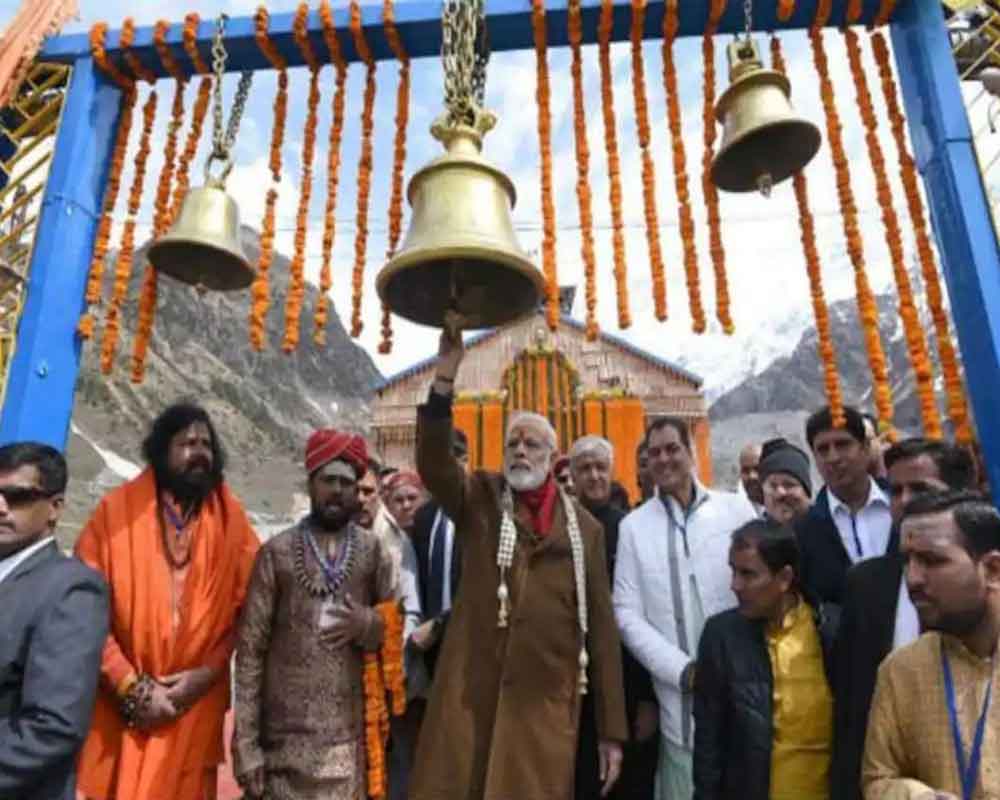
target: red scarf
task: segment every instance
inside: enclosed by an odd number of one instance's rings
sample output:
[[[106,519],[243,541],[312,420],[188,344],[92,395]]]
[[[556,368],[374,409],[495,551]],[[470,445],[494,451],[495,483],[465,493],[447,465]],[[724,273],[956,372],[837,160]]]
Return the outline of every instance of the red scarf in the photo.
[[[557,497],[556,483],[550,473],[542,485],[536,489],[516,492],[515,496],[524,506],[528,510],[533,531],[539,536],[544,537],[548,535],[551,529]]]

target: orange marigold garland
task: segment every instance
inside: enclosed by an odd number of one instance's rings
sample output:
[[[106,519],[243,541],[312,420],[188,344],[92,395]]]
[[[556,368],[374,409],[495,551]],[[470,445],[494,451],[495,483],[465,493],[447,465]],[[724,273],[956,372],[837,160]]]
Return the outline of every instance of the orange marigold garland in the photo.
[[[906,264],[898,216],[895,210],[884,157],[878,134],[878,126],[868,82],[862,62],[862,56],[857,34],[853,29],[846,29],[844,33],[849,63],[857,94],[857,100],[865,130],[865,137],[876,183],[877,193],[899,298],[899,309],[909,356],[914,371],[925,436],[939,440],[942,435],[941,420],[935,397],[932,367],[930,363],[926,338],[920,321]]]
[[[598,48],[601,84],[602,113],[604,128],[609,186],[609,198],[611,210],[614,274],[616,289],[618,323],[619,329],[627,329],[631,323],[627,276],[619,153],[618,149],[614,103],[613,80],[610,55],[610,42],[613,18],[613,0],[602,0],[598,31]]]
[[[538,114],[537,123],[540,153],[540,185],[543,232],[542,250],[543,268],[546,284],[546,315],[548,327],[554,332],[558,327],[560,310],[556,255],[556,225],[552,181],[550,86],[547,58],[547,39],[544,0],[532,0],[532,15],[531,19],[536,59],[536,102]]]
[[[369,204],[373,163],[373,147],[372,138],[374,123],[373,115],[376,90],[376,62],[362,30],[360,5],[358,0],[351,0],[349,17],[351,35],[360,58],[366,65],[365,87],[361,120],[362,135],[357,180],[358,185],[356,218],[355,255],[352,279],[352,309],[351,336],[357,338],[363,330],[362,311],[363,282],[367,249]]]
[[[410,96],[410,59],[400,38],[395,24],[393,0],[384,0],[383,10],[384,32],[390,48],[400,63],[399,82],[397,93],[394,148],[390,201],[388,215],[389,222],[387,260],[392,258],[396,251],[402,232],[403,202],[403,173],[405,165],[407,132]],[[392,349],[391,311],[383,302],[382,309],[381,340],[377,351],[387,355]]]
[[[366,652],[363,657],[364,714],[367,774],[367,793],[370,798],[384,798],[387,787],[387,773],[385,761],[385,746],[388,741],[390,708],[386,705],[387,693],[391,700],[391,712],[393,716],[401,716],[405,711],[406,704],[403,659],[403,619],[398,603],[389,601],[379,604],[374,608],[382,619],[384,632],[382,648],[378,653]]]
[[[150,151],[150,141],[157,105],[157,93],[152,90],[143,108],[143,127],[138,149],[135,158],[135,171],[128,202],[128,216],[125,223],[115,268],[115,277],[112,296],[107,313],[101,345],[101,369],[106,375],[111,372],[118,343],[121,309],[127,295],[132,269],[135,241],[136,216],[140,207],[147,162]]]
[[[631,26],[630,30],[632,81],[638,139],[640,148],[646,234],[652,281],[655,318],[661,321],[667,319],[667,307],[665,277],[656,201],[656,185],[655,170],[650,148],[651,135],[644,72],[642,46],[646,4],[646,0],[631,0]]]
[[[208,110],[211,97],[212,81],[208,67],[197,48],[197,30],[200,20],[197,13],[186,14],[182,38],[183,46],[197,73],[202,75],[193,109],[191,125],[184,148],[178,160],[171,212],[171,217],[176,218],[190,185],[189,176],[190,166],[196,154],[201,138],[205,118]]]
[[[277,72],[277,90],[273,105],[273,120],[269,156],[269,165],[273,184],[268,190],[265,201],[265,210],[261,226],[260,250],[257,273],[251,287],[250,332],[251,346],[258,352],[263,351],[266,338],[266,317],[270,304],[269,270],[273,259],[275,232],[275,214],[282,169],[282,148],[284,143],[288,101],[288,85],[287,62],[269,38],[269,14],[265,6],[259,6],[255,14],[255,39],[259,48]]]
[[[842,137],[842,129],[835,101],[821,29],[818,22],[809,31],[815,68],[820,79],[821,93],[827,124],[827,133],[837,178],[837,189],[848,253],[854,270],[857,301],[867,352],[872,373],[875,407],[880,424],[891,428],[893,417],[892,394],[878,324],[878,309],[866,273],[863,244],[858,226],[857,209],[850,181],[850,169]]]
[[[125,155],[132,124],[137,95],[134,82],[118,70],[107,56],[104,41],[107,31],[107,23],[98,23],[90,30],[90,43],[92,55],[97,66],[123,90],[117,131],[112,151],[111,162],[90,267],[85,299],[88,308],[100,301],[102,295],[105,264],[112,227],[112,216],[119,194]],[[92,338],[94,331],[94,318],[87,309],[78,323],[78,333],[83,340]]]
[[[863,4],[862,0],[848,0],[845,17],[847,24],[853,24],[858,21],[863,11]]]
[[[694,221],[690,199],[689,184],[682,127],[677,77],[673,49],[679,26],[678,13],[678,0],[666,0],[663,25],[664,40],[662,47],[663,73],[671,137],[680,233],[682,242],[685,274],[694,333],[703,333],[706,329],[706,321],[701,296]]]
[[[888,23],[895,9],[897,0],[881,0],[874,21],[874,26],[882,26]]]
[[[846,422],[843,410],[843,401],[830,325],[828,308],[824,295],[819,252],[817,247],[814,218],[810,209],[806,175],[800,170],[793,175],[793,186],[800,219],[801,241],[806,262],[818,340],[818,349],[822,367],[826,394],[835,427],[842,427]],[[786,71],[780,40],[776,35],[771,37],[772,67],[784,75]]]
[[[285,308],[285,330],[282,348],[285,353],[292,353],[296,348],[299,342],[301,311],[305,288],[304,273],[308,215],[312,191],[312,175],[320,95],[319,86],[319,73],[321,65],[309,42],[307,23],[309,5],[303,1],[298,7],[293,25],[294,37],[310,71],[310,78],[307,105],[307,113],[303,137],[301,186],[294,238],[293,256],[290,268],[291,274]]]
[[[776,13],[778,20],[783,22],[789,20],[795,9],[795,0],[778,0]]]
[[[908,210],[914,232],[928,306],[933,320],[942,374],[944,381],[948,414],[954,428],[956,439],[961,443],[969,443],[973,439],[966,396],[944,302],[944,297],[929,234],[915,166],[907,146],[904,117],[899,105],[896,85],[891,65],[888,47],[881,33],[877,32],[872,35],[872,47],[880,78],[882,90],[893,136],[897,149],[902,181],[906,197]]]
[[[721,233],[721,220],[718,191],[711,177],[711,168],[714,157],[714,147],[716,136],[716,123],[714,114],[716,89],[714,35],[726,5],[725,0],[712,0],[702,46],[704,77],[703,113],[704,143],[701,180],[709,230],[709,249],[715,278],[716,300],[716,316],[727,336],[735,331],[731,317],[725,254]]]
[[[333,15],[329,0],[323,0],[320,10],[324,39],[335,68],[335,90],[333,101],[327,168],[327,194],[325,207],[319,294],[314,315],[314,343],[321,346],[325,343],[325,332],[330,306],[329,292],[332,288],[332,258],[336,227],[335,216],[339,183],[339,170],[341,162],[341,148],[345,111],[347,64],[343,56],[333,20]]]
[[[577,177],[576,192],[578,201],[581,231],[581,256],[584,263],[586,311],[586,335],[588,340],[594,341],[599,333],[596,310],[596,265],[595,261],[592,204],[589,180],[589,147],[587,138],[582,71],[582,55],[581,48],[583,36],[580,0],[570,0],[568,11],[568,29],[572,55],[571,76],[572,74],[574,131],[577,167]]]

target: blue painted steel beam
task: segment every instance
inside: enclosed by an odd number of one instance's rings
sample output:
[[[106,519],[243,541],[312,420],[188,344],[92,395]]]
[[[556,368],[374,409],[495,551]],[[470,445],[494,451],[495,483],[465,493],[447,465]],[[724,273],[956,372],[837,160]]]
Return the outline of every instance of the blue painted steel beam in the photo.
[[[996,399],[1000,390],[1000,252],[990,210],[990,202],[984,186],[946,30],[942,22],[942,8],[938,0],[911,0],[902,4],[893,27],[893,43],[916,161],[923,177],[961,350],[969,393],[994,495],[1000,497],[1000,416]]]
[[[441,0],[397,0],[395,8],[396,25],[408,54],[414,58],[439,55],[441,44]],[[531,0],[486,0],[491,49],[501,51],[532,48]],[[227,22],[228,71],[271,68],[255,42],[253,17],[238,17]],[[782,24],[775,18],[776,3],[772,1],[755,3],[754,29],[760,31],[803,28],[813,23],[818,0],[799,0],[791,20]],[[69,64],[90,53],[87,34],[77,34],[50,39],[39,58]],[[270,37],[292,67],[305,64],[292,33],[294,14],[284,13],[271,16]],[[382,29],[382,5],[366,5],[361,8],[364,34],[377,60],[394,60]],[[683,0],[679,3],[680,36],[702,35],[709,7],[708,0]],[[548,42],[555,47],[567,46],[567,0],[546,0]],[[140,60],[160,77],[167,76],[153,45],[153,27],[137,28],[132,50]],[[341,7],[333,12],[344,56],[353,62],[358,58],[348,27],[348,9]],[[601,0],[583,0],[584,42],[596,42]],[[663,0],[649,0],[645,25],[645,38],[662,39]],[[613,40],[629,38],[631,13],[629,0],[615,0]],[[730,1],[721,23],[719,32],[732,33],[744,30],[742,3]],[[319,58],[328,60],[318,10],[309,13],[310,40]],[[179,20],[171,27],[166,40],[178,61],[188,69],[192,67],[181,45],[183,22]],[[198,28],[199,51],[208,63],[215,22],[206,18]],[[120,30],[108,32],[107,46],[111,57],[121,64],[119,45]],[[847,0],[835,0],[830,25],[844,25]],[[861,23],[872,22],[880,0],[864,0]]]
[[[30,439],[64,449],[68,435],[80,358],[80,346],[75,331],[80,316],[98,219],[107,177],[107,169],[119,108],[120,91],[101,81],[90,57],[78,61],[72,74],[38,222],[25,303],[19,327],[15,354],[10,370],[6,398],[0,418],[0,443]]]

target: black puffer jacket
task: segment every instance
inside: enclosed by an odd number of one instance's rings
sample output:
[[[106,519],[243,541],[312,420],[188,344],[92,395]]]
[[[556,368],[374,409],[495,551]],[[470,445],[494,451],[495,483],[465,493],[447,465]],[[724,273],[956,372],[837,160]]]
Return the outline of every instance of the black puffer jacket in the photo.
[[[697,665],[695,701],[694,800],[768,800],[770,796],[770,769],[773,734],[772,721],[773,678],[763,622],[747,619],[734,609],[708,619],[700,640]],[[814,613],[821,640],[828,679],[831,674],[831,656],[840,611],[836,606],[824,605]]]

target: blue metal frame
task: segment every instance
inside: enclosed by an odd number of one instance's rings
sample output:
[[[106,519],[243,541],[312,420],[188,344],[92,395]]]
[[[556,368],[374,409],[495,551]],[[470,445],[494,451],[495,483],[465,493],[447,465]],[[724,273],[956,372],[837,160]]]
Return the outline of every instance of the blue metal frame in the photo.
[[[29,289],[0,427],[0,441],[34,438],[62,447],[67,437],[80,354],[74,328],[80,311],[118,110],[119,92],[95,72],[85,34],[50,39],[40,58],[75,66],[45,198],[32,264]],[[901,0],[891,29],[901,84],[918,166],[924,177],[977,423],[993,486],[1000,492],[1000,417],[993,405],[1000,386],[1000,253],[938,0]],[[414,57],[437,55],[440,48],[440,0],[397,0],[395,19],[406,49]],[[492,47],[496,51],[531,48],[531,0],[486,0]],[[227,32],[230,70],[269,68],[254,40],[252,18],[230,19]],[[753,14],[756,31],[809,27],[819,0],[799,0],[794,16],[786,23],[777,23],[774,2],[758,2]],[[293,14],[277,14],[271,18],[271,38],[292,66],[304,63],[292,36]],[[361,24],[377,59],[393,58],[382,31],[381,7],[364,6]],[[702,34],[709,0],[683,0],[680,4],[680,35]],[[566,0],[546,0],[549,41],[555,47],[566,45]],[[165,73],[152,45],[152,28],[137,29],[133,52],[159,76]],[[630,25],[630,0],[615,0],[614,40],[627,39]],[[335,21],[346,58],[356,60],[345,8],[335,11]],[[585,41],[595,41],[600,0],[583,0]],[[645,36],[660,37],[664,0],[649,0]],[[719,31],[733,33],[743,28],[741,4],[730,1]],[[309,14],[310,35],[317,53],[326,58],[318,12]],[[181,47],[181,25],[174,25],[167,38],[182,66],[190,64]],[[199,49],[207,59],[214,25],[208,19],[198,28]],[[830,25],[842,26],[848,0],[836,0]],[[871,23],[880,0],[865,0],[862,22]],[[109,55],[118,59],[119,32],[109,33]]]

